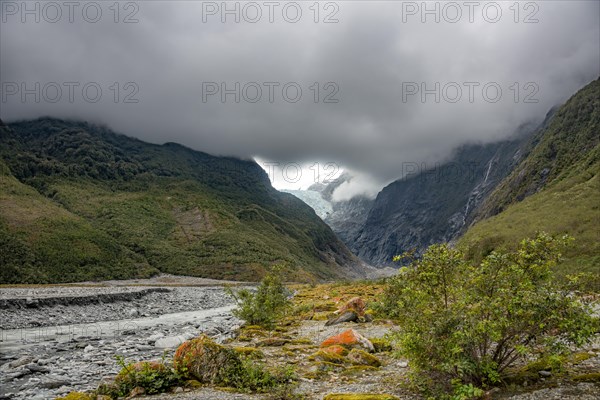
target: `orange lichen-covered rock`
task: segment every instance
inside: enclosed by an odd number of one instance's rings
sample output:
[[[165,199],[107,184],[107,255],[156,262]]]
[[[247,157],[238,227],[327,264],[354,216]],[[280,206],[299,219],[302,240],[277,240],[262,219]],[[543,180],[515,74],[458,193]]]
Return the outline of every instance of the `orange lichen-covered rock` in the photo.
[[[348,353],[348,349],[340,345],[333,345],[323,348],[322,347],[322,351],[335,354],[342,356],[346,356]]]
[[[374,347],[372,343],[365,337],[353,329],[349,329],[339,334],[326,339],[321,345],[321,348],[337,345],[342,346],[348,349],[357,348],[361,348],[370,352],[374,352]]]
[[[234,350],[220,345],[205,336],[200,337],[187,341],[180,345],[174,356],[174,365],[177,371],[184,376],[192,377],[203,383],[220,384],[227,385],[234,381],[239,375],[242,367],[240,358]]]

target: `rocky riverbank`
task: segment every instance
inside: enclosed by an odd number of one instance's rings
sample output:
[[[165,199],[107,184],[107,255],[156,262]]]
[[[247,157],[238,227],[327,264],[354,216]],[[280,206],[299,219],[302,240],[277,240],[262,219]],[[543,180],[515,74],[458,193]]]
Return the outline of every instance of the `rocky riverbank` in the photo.
[[[101,381],[113,377],[120,369],[114,356],[121,356],[130,361],[159,359],[186,340],[203,333],[220,342],[232,337],[240,322],[230,314],[232,300],[221,287],[44,287],[31,289],[0,289],[0,298],[5,306],[0,311],[0,399],[51,399],[74,390],[83,391],[96,388]]]
[[[124,288],[116,292],[111,291],[104,293],[95,293],[93,292],[105,291],[108,289],[102,288],[84,290],[91,293],[72,295],[62,295],[59,293],[52,293],[58,290],[41,290],[34,294],[32,290],[14,289],[7,289],[4,291],[15,291],[18,293],[7,294],[3,293],[0,299],[0,310],[9,310],[11,317],[5,316],[0,322],[7,322],[12,319],[12,313],[19,309],[41,308],[59,306],[85,306],[93,304],[101,304],[120,302],[125,302],[139,299],[151,293],[167,293],[171,291],[166,288],[152,288],[128,290]],[[20,291],[27,295],[20,297],[14,295],[21,294]],[[64,289],[57,292],[65,292]],[[46,321],[48,324],[52,321]]]
[[[137,287],[130,288],[84,287],[61,287],[60,289],[50,288],[29,289],[23,294],[23,289],[2,289],[2,301],[13,306],[5,308],[0,307],[0,326],[4,329],[11,329],[87,323],[158,316],[166,314],[221,307],[231,304],[232,300],[226,295],[221,287],[165,287],[161,288]],[[13,291],[16,296],[11,297],[5,292]],[[58,289],[62,295],[55,293]]]

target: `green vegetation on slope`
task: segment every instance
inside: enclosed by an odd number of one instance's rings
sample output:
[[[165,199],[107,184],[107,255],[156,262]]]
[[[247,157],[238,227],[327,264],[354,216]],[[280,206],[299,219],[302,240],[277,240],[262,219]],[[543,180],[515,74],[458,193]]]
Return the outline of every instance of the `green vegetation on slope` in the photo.
[[[2,249],[16,248],[13,252],[28,255],[3,261],[18,273],[2,276],[0,282],[63,282],[75,280],[138,277],[161,271],[169,273],[240,280],[256,280],[275,263],[286,264],[286,278],[302,280],[335,278],[348,274],[344,267],[355,262],[354,257],[309,207],[291,195],[278,192],[271,187],[267,176],[256,163],[232,158],[215,157],[174,144],[152,145],[89,124],[49,119],[12,123],[8,129],[0,127],[0,155],[3,159],[0,221]]]
[[[0,163],[0,214],[0,282],[7,283],[33,282],[37,283],[70,280],[101,279],[120,279],[132,276],[147,277],[159,272],[153,268],[140,256],[122,246],[111,236],[94,228],[90,223],[47,199],[30,187],[23,184],[10,175],[4,163]]]
[[[565,178],[575,172],[587,169],[589,162],[594,163],[596,159],[588,157],[600,144],[600,78],[583,88],[558,109],[547,126],[534,135],[529,145],[528,155],[485,201],[479,212],[480,218],[490,217],[501,212],[509,206],[535,193],[555,181]]]
[[[553,120],[547,128],[540,142],[522,163],[500,186],[487,202],[488,207],[505,210],[496,215],[481,221],[471,227],[459,243],[470,248],[470,256],[479,260],[495,248],[514,247],[522,237],[533,236],[536,231],[545,231],[551,234],[568,233],[576,238],[575,245],[565,252],[565,261],[557,266],[558,276],[580,272],[589,272],[597,276],[600,270],[600,164],[600,80],[596,80],[579,92],[558,110]],[[550,168],[544,183],[540,179],[540,171]],[[535,187],[537,192],[518,202],[512,203],[531,192],[530,187]],[[600,282],[595,282],[595,289],[600,288]],[[505,202],[497,202],[502,197]],[[495,201],[496,206],[489,206]]]

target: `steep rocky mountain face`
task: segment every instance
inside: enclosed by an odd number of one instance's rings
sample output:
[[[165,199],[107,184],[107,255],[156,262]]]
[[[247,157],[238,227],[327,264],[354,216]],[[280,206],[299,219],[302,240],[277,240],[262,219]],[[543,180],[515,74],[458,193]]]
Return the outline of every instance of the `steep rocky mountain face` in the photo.
[[[474,257],[479,257],[500,246],[516,243],[525,237],[534,235],[536,230],[545,230],[552,233],[571,233],[579,242],[568,254],[571,260],[567,270],[578,271],[590,271],[600,263],[600,236],[597,228],[600,224],[600,189],[598,185],[600,126],[600,79],[586,86],[561,107],[551,110],[539,127],[523,126],[511,140],[484,145],[468,145],[458,149],[450,162],[400,179],[385,187],[367,207],[352,208],[358,215],[351,212],[337,214],[341,217],[332,224],[331,216],[325,219],[354,253],[373,266],[389,266],[393,256],[414,249],[419,253],[431,244],[442,242],[456,242],[467,232],[461,244],[469,244]]]
[[[255,162],[204,154],[173,143],[153,145],[86,123],[45,118],[0,126],[0,283],[13,282],[65,282],[81,280],[144,277],[158,272],[240,280],[257,280],[273,263],[285,263],[289,279],[306,280],[360,276],[364,271],[361,263],[309,207],[292,195],[279,192],[272,188],[265,172]]]
[[[339,201],[333,203],[333,212],[324,221],[331,226],[334,231],[338,236],[355,254],[359,254],[359,247],[357,247],[355,239],[364,226],[370,211],[374,203],[374,199],[371,199],[365,196],[356,196],[349,200]]]
[[[600,142],[600,111],[598,106],[600,95],[600,78],[585,87],[567,101],[557,112],[551,123],[546,123],[534,136],[527,146],[527,156],[489,197],[484,203],[475,220],[488,218],[501,212],[510,205],[521,201],[527,197],[542,190],[565,173],[573,171],[575,166],[587,158],[596,151]]]
[[[531,237],[538,231],[545,231],[554,235],[567,233],[574,238],[573,245],[564,252],[565,260],[556,268],[559,275],[588,272],[597,279],[591,282],[597,291],[600,287],[599,265],[600,260],[600,80],[596,80],[585,87],[558,109],[549,124],[535,134],[528,146],[529,154],[494,191],[483,203],[476,216],[475,222],[460,240],[459,244],[468,247],[473,258],[478,259],[499,247],[512,247],[525,237]]]
[[[393,256],[413,249],[419,253],[431,244],[454,240],[467,228],[481,203],[504,177],[508,175],[523,155],[523,147],[533,130],[530,126],[522,128],[513,140],[484,145],[466,145],[457,150],[451,161],[432,168],[424,168],[418,173],[409,175],[386,186],[377,196],[362,227],[350,241],[349,247],[354,250],[358,256],[376,266],[391,266]]]
[[[576,238],[576,245],[569,250],[562,271],[586,271],[596,273],[600,260],[600,189],[598,174],[600,170],[600,78],[583,88],[562,106],[552,109],[538,127],[524,126],[510,140],[484,145],[471,144],[460,148],[449,162],[393,182],[382,190],[374,200],[358,196],[348,201],[334,201],[331,196],[337,187],[351,177],[343,175],[328,185],[316,184],[309,188],[311,199],[305,199],[309,204],[316,193],[320,194],[318,203],[328,202],[332,209],[322,217],[354,253],[370,264],[376,266],[391,266],[392,256],[414,249],[419,253],[431,244],[450,241],[469,247],[472,258],[479,258],[495,248],[511,245],[541,229],[551,233],[569,233]]]
[[[349,200],[337,201],[333,199],[333,192],[352,176],[344,174],[329,184],[314,184],[306,191],[293,193],[315,209],[325,209],[323,202],[332,208],[322,218],[348,247],[365,262],[375,266],[391,266],[393,256],[415,248],[418,253],[433,243],[455,240],[473,221],[481,204],[503,178],[507,176],[530,149],[528,143],[535,129],[531,126],[523,126],[512,140],[484,145],[467,145],[457,150],[450,161],[428,169],[422,164],[423,171],[418,171],[392,183],[383,189],[375,199],[357,196]],[[548,124],[552,114],[550,112],[540,129]]]

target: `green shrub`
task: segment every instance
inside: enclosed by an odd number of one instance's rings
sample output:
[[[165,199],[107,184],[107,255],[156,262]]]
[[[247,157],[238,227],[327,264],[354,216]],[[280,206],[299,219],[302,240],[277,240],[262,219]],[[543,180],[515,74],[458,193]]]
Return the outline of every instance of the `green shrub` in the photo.
[[[228,289],[229,294],[233,296],[237,304],[237,308],[232,312],[235,316],[245,321],[250,325],[257,325],[269,329],[273,328],[276,322],[283,314],[287,310],[291,303],[288,299],[289,292],[283,284],[281,278],[281,266],[275,266],[273,271],[267,274],[262,281],[255,292],[245,289],[235,291]]]
[[[135,387],[139,387],[143,388],[146,394],[154,394],[166,392],[170,389],[182,383],[182,378],[174,369],[163,361],[159,362],[153,361],[147,361],[135,363],[126,363],[122,357],[117,356],[117,362],[122,367],[113,384],[100,386],[97,391],[97,394],[107,395],[112,398],[125,397],[129,395]]]
[[[444,244],[431,246],[422,257],[400,271],[396,276],[389,280],[380,308],[393,318],[397,319],[400,329],[391,336],[400,354],[408,358],[413,369],[436,378],[430,380],[447,392],[454,391],[455,398],[466,398],[479,392],[471,388],[500,383],[508,367],[521,358],[559,353],[568,344],[582,345],[598,330],[598,319],[591,316],[589,307],[576,298],[569,289],[555,283],[551,269],[560,258],[560,251],[571,239],[566,236],[554,238],[542,233],[534,239],[523,240],[515,252],[493,251],[477,265],[468,264],[463,253]]]
[[[484,391],[481,389],[474,386],[471,383],[467,384],[455,383],[453,393],[450,400],[466,400],[480,398],[484,395]]]

